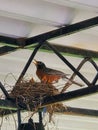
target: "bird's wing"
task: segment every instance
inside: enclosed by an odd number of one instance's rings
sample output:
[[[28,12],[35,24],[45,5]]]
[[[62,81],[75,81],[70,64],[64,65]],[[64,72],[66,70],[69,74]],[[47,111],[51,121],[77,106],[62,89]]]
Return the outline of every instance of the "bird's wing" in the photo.
[[[49,75],[56,75],[69,80],[69,78],[67,76],[71,74],[66,74],[58,70],[55,70],[50,68],[46,68],[45,72]],[[75,84],[79,86],[83,86],[84,85],[75,81],[71,80],[70,83],[71,81],[74,85]]]
[[[66,74],[58,70],[55,70],[50,68],[46,68],[45,72],[50,75],[58,75],[63,77],[63,78],[69,75],[70,74]]]

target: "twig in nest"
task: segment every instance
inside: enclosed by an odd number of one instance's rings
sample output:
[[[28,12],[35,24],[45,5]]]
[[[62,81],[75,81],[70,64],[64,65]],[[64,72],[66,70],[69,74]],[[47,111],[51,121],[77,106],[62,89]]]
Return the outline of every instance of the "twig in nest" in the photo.
[[[54,112],[60,112],[58,111],[62,112],[67,110],[67,106],[63,106],[63,104],[62,103],[58,103],[56,104],[55,104],[47,106],[47,110],[49,114],[49,122],[51,122],[52,118]]]

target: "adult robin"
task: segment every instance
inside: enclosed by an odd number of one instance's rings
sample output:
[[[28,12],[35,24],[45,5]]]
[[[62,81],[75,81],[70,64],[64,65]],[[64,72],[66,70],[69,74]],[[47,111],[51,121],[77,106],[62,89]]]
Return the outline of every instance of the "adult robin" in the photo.
[[[41,81],[41,82],[48,83],[54,83],[58,82],[59,79],[64,79],[62,78],[68,79],[68,77],[66,77],[70,74],[66,74],[58,70],[53,69],[46,67],[46,66],[43,62],[39,61],[38,61],[34,59],[33,62],[36,66],[37,70],[36,69],[36,74]],[[70,82],[79,86],[83,86],[81,84],[74,81],[70,81]]]

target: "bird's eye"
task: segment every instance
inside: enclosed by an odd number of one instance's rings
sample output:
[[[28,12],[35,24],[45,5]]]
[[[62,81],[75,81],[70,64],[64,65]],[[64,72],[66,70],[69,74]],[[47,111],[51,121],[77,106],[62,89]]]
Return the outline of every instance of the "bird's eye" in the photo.
[[[42,65],[42,62],[39,62],[39,65]]]
[[[39,62],[39,65],[43,65],[43,63],[41,62]]]

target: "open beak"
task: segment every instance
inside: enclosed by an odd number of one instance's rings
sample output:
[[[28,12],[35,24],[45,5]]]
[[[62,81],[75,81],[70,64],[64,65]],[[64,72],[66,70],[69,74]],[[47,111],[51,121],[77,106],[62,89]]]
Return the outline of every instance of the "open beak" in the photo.
[[[33,62],[36,66],[38,62],[34,59]]]

